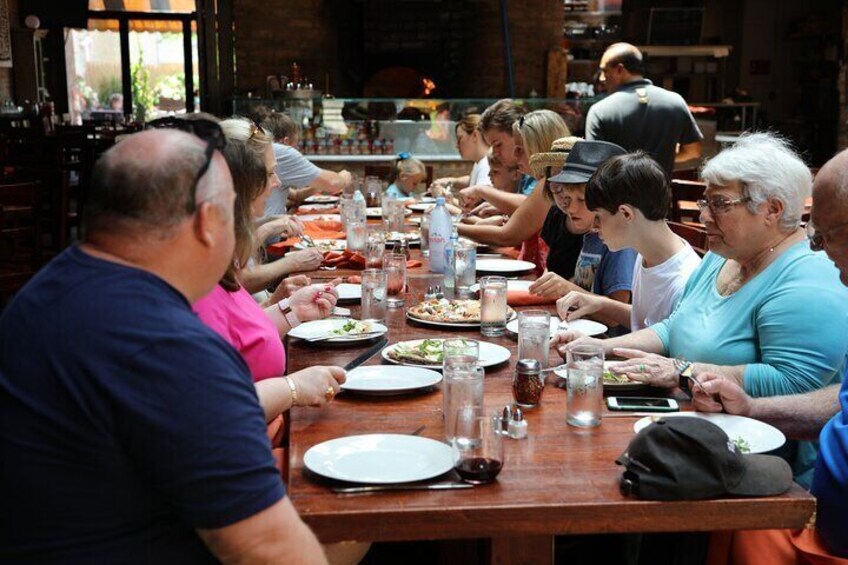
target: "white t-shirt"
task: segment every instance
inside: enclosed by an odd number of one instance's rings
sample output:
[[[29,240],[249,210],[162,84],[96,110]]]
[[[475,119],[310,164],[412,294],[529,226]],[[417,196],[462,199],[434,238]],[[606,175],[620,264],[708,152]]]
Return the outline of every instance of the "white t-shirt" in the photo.
[[[320,174],[321,170],[309,161],[297,150],[287,145],[274,143],[273,146],[276,162],[275,170],[281,182],[281,187],[271,192],[266,202],[265,211],[265,216],[286,214],[286,203],[290,187],[302,188],[311,184]]]
[[[685,286],[690,276],[700,263],[700,258],[688,243],[681,239],[685,247],[661,264],[650,268],[644,267],[642,255],[637,255],[633,275],[632,293],[633,299],[631,313],[631,331],[636,331],[665,320],[673,311],[682,295]]]
[[[489,174],[490,169],[487,156],[485,156],[475,163],[469,177],[469,186],[478,186],[476,185],[492,186],[491,180]]]

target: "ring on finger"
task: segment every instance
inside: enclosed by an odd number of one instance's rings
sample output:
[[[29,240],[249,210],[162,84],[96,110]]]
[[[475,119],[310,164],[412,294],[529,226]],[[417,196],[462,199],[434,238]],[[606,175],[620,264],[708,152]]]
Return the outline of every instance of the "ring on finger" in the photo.
[[[646,371],[646,367],[644,364],[640,364],[639,367],[639,372],[641,373],[645,373]]]
[[[335,389],[331,386],[326,389],[326,390],[324,394],[325,399],[329,402],[333,399],[336,393]]]

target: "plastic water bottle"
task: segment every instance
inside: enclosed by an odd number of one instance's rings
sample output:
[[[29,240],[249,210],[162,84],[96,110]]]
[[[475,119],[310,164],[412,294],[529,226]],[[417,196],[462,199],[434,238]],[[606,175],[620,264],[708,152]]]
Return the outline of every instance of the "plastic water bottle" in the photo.
[[[455,228],[452,233],[449,241],[445,248],[444,286],[447,289],[453,290],[455,287],[456,272],[455,265],[455,249],[458,242],[458,232]]]
[[[353,195],[354,207],[354,215],[353,220],[356,221],[366,222],[366,202],[365,198],[360,190],[356,190]]]
[[[445,206],[445,197],[438,197],[436,200],[436,205],[429,217],[429,247],[430,271],[436,273],[443,273],[445,270],[445,249],[450,237],[452,230],[452,224],[450,215]]]

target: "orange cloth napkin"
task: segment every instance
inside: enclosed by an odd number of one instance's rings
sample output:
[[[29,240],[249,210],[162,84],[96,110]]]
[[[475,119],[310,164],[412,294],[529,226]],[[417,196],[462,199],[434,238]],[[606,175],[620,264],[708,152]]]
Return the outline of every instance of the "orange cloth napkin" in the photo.
[[[346,235],[344,231],[343,225],[340,221],[328,220],[304,221],[304,234],[315,240],[329,239],[336,240],[345,239]],[[301,237],[293,237],[268,246],[268,252],[276,255],[284,254],[285,250],[297,244],[301,241]]]
[[[526,306],[552,304],[556,302],[556,298],[543,297],[530,293],[524,290],[513,290],[507,292],[507,303],[511,306]]]
[[[346,250],[342,252],[329,251],[324,254],[324,266],[334,266],[340,268],[362,270],[366,268],[366,258],[361,254]],[[424,264],[417,260],[407,260],[407,269],[412,269],[420,267]]]

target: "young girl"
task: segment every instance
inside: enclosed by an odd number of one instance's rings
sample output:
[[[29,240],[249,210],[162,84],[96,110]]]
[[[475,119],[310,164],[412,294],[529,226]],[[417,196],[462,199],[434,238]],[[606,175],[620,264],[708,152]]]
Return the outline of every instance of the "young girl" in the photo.
[[[386,195],[393,198],[408,198],[413,194],[421,183],[425,180],[427,175],[425,166],[422,162],[414,158],[407,152],[403,152],[398,155],[393,164],[392,171],[387,179],[390,184],[386,192]]]

